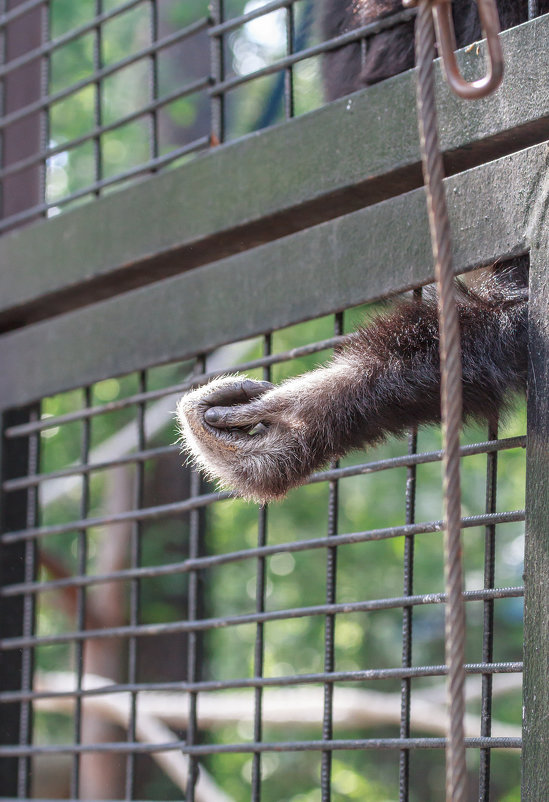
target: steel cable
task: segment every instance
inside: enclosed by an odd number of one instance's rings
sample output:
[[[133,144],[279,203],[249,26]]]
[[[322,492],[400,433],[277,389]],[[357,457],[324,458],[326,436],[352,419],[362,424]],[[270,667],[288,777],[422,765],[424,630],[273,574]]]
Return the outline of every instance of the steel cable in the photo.
[[[449,713],[449,725],[446,764],[446,802],[466,802],[466,767],[464,734],[465,632],[465,616],[462,588],[460,467],[459,443],[462,415],[461,358],[459,321],[455,302],[450,229],[443,180],[443,163],[439,145],[437,128],[433,61],[435,54],[435,35],[431,0],[422,0],[419,5],[416,27],[417,105],[423,169],[438,295],[439,332],[441,375],[441,411],[442,417],[445,533],[444,544],[445,579],[447,598],[445,617],[445,649],[448,678],[447,686]]]

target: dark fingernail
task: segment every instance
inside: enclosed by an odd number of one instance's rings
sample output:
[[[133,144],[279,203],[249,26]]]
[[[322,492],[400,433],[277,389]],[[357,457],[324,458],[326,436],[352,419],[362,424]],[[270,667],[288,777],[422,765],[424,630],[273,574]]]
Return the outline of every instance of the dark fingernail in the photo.
[[[218,412],[214,409],[210,407],[205,413],[204,417],[207,423],[215,423],[219,420],[219,416]]]

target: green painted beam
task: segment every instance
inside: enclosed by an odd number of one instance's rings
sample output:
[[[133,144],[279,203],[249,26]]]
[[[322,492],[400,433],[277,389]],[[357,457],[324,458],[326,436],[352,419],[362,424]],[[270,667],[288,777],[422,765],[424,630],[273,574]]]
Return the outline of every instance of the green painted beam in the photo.
[[[52,219],[7,234],[0,239],[0,326],[5,330],[54,315],[127,290],[217,260],[417,187],[421,183],[417,134],[413,75],[409,72],[292,121],[213,150],[172,171],[148,178],[139,184]],[[549,137],[549,93],[541,75],[546,75],[549,14],[502,34],[507,71],[503,85],[493,97],[478,102],[462,101],[451,95],[439,76],[440,128],[450,174]],[[468,76],[482,69],[483,50],[480,46],[460,55],[464,73]]]
[[[549,799],[549,765],[547,759],[549,752],[549,550],[549,304],[548,281],[549,221],[549,171],[545,170],[531,207],[532,230],[536,232],[532,239],[530,254],[529,346],[527,464],[526,487],[526,527],[524,573],[525,595],[524,624],[523,743],[521,801],[529,802]]]

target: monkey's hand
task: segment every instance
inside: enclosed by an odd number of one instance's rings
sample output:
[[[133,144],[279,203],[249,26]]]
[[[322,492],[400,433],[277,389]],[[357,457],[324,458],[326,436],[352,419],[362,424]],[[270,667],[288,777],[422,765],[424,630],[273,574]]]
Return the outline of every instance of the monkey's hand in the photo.
[[[292,487],[301,483],[323,461],[323,455],[312,449],[312,441],[318,441],[318,430],[323,428],[316,414],[308,414],[307,390],[311,390],[311,377],[314,373],[275,387],[268,382],[251,380],[241,375],[223,377],[185,395],[178,404],[177,415],[181,430],[183,446],[193,460],[205,473],[246,498],[264,502],[280,498]]]

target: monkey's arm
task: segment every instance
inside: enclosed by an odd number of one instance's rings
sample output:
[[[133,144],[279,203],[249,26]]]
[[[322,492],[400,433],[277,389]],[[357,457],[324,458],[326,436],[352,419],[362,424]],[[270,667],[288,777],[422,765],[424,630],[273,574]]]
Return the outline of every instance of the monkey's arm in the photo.
[[[400,433],[411,426],[440,420],[438,330],[436,302],[430,300],[400,304],[394,311],[348,337],[344,348],[325,366],[276,386],[235,375],[221,378],[184,396],[177,407],[184,446],[199,467],[242,496],[263,502],[282,497],[290,488],[303,483],[314,470],[352,449],[380,441],[388,434]],[[488,418],[497,415],[509,392],[524,388],[526,377],[526,301],[518,299],[484,299],[462,289],[458,305],[462,336],[464,417]]]

